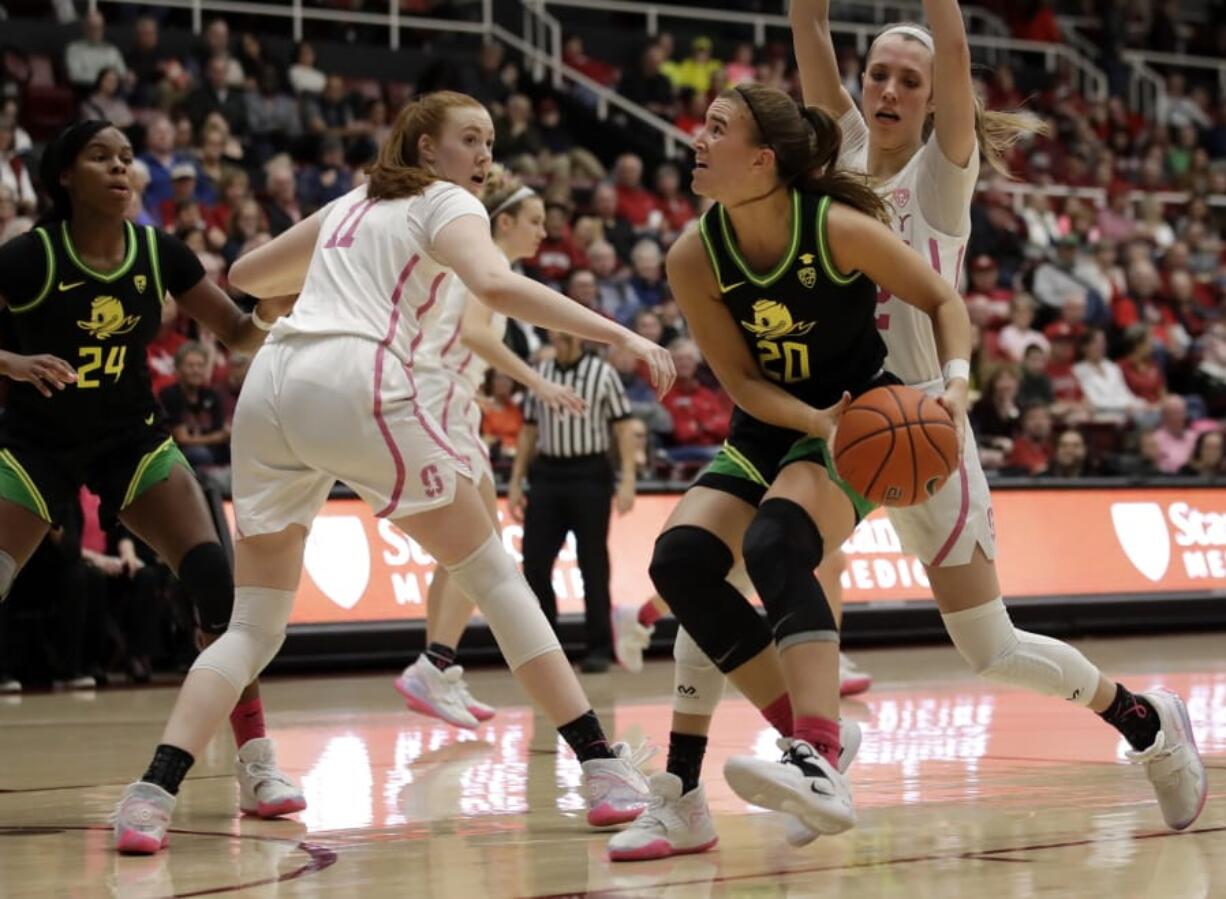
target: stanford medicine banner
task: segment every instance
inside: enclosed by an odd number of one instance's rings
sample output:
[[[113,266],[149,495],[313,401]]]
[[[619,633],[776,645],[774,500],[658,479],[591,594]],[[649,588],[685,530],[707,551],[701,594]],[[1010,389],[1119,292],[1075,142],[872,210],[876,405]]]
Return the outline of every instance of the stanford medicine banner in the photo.
[[[1102,595],[1226,590],[1226,491],[1207,489],[1141,489],[1133,490],[1036,490],[996,492],[994,502],[1001,579],[1007,596]],[[364,504],[355,500],[331,500],[314,524],[306,550],[305,570],[291,623],[359,622],[422,617],[433,559],[387,521],[375,519]],[[929,598],[921,565],[903,552],[885,513],[878,511],[863,523],[847,543],[846,602],[869,603]],[[678,496],[640,496],[629,516],[612,518],[610,542],[614,602],[636,603],[653,591],[646,570],[653,543]],[[553,575],[561,612],[582,612],[583,583],[575,563],[573,538],[568,538]],[[519,560],[522,529],[502,508],[505,547]]]

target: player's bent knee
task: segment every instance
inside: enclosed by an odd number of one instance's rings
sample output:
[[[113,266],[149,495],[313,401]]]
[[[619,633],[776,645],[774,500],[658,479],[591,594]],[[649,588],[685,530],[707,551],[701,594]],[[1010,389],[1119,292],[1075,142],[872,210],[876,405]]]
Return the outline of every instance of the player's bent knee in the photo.
[[[553,651],[561,651],[560,645],[529,586],[502,545],[501,539],[494,533],[467,558],[447,569],[451,581],[477,606],[486,620],[509,667],[513,671],[532,660]]]
[[[693,586],[696,581],[706,582],[725,579],[733,567],[734,559],[732,550],[717,536],[705,528],[689,525],[680,525],[664,531],[656,540],[649,568],[649,575],[660,596],[678,618],[682,614],[675,604],[685,605],[687,598],[693,595]]]
[[[988,680],[1025,688],[1085,705],[1090,703],[1097,688],[1100,675],[1098,669],[1080,652],[1062,641],[1017,629],[1013,625],[1002,600],[998,599],[981,606],[942,616],[951,640],[973,671]]]
[[[218,541],[198,544],[186,553],[179,565],[179,578],[185,592],[195,607],[199,616],[201,630],[208,634],[219,634],[225,631],[233,613],[235,592],[232,569],[223,548]]]
[[[216,672],[229,682],[239,692],[253,681],[273,659],[283,644],[294,598],[294,592],[260,587],[240,587],[235,594],[233,613],[226,632],[201,653],[192,667]]]
[[[770,645],[771,637],[756,609],[726,580],[734,564],[733,552],[719,537],[704,528],[688,525],[681,525],[669,529],[657,538],[649,571],[656,589],[705,656],[723,673],[731,672],[756,656]]]
[[[813,572],[823,558],[824,544],[820,531],[804,508],[791,500],[775,497],[763,502],[745,534],[743,549],[746,567],[770,620],[777,645],[783,648],[792,643],[812,640],[837,641],[837,628],[832,611]]]
[[[726,680],[724,675],[705,654],[684,628],[679,628],[674,644],[674,682],[673,707],[675,712],[683,714],[712,717],[722,697]]]

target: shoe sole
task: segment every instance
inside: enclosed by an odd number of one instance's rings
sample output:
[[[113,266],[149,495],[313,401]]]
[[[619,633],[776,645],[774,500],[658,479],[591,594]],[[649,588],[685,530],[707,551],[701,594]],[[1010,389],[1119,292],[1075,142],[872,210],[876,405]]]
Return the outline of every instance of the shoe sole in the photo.
[[[134,831],[125,831],[117,838],[115,848],[118,853],[129,855],[153,855],[168,845],[168,835],[163,837],[160,841],[151,836]]]
[[[751,804],[792,815],[812,830],[822,835],[833,835],[841,833],[855,826],[856,820],[854,813],[848,818],[825,816],[815,810],[809,805],[797,799],[793,790],[768,778],[763,777],[753,768],[740,766],[734,759],[725,764],[724,772],[726,782],[741,799]]]
[[[304,798],[299,797],[284,800],[274,803],[260,803],[255,809],[245,808],[240,809],[244,815],[266,819],[273,819],[303,811],[308,807]]]
[[[1200,763],[1199,791],[1200,797],[1197,807],[1192,815],[1186,821],[1177,823],[1167,823],[1171,828],[1178,831],[1185,829],[1195,822],[1202,812],[1206,803],[1208,794],[1207,773],[1201,758],[1186,705],[1180,696],[1169,691],[1164,691],[1168,693],[1175,706],[1196,757]]]
[[[606,803],[603,803],[587,811],[586,819],[589,826],[600,828],[615,826],[634,821],[642,812],[646,805],[635,809],[618,809]]]
[[[661,859],[681,855],[696,854],[708,851],[716,846],[719,840],[717,836],[709,841],[694,847],[678,849],[674,848],[667,840],[658,839],[641,847],[631,850],[619,850],[609,849],[608,856],[611,861],[644,861]]]
[[[869,690],[872,683],[872,677],[865,675],[859,675],[840,680],[840,696],[843,697],[860,694]]]
[[[474,706],[468,706],[467,710],[479,723],[491,720],[496,716],[496,710],[491,709],[487,711]]]
[[[472,730],[476,728],[477,724],[455,720],[445,715],[436,707],[405,688],[399,679],[394,682],[395,689],[401,694],[410,710],[437,719],[456,727]]]

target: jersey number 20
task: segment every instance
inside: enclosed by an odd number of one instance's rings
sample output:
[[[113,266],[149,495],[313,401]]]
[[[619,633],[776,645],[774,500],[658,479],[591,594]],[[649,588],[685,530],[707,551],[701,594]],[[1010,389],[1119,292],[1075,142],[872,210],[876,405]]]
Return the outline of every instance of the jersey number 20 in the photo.
[[[97,388],[101,386],[101,381],[97,376],[92,374],[101,368],[103,373],[112,376],[117,383],[124,369],[127,346],[111,346],[104,356],[104,348],[100,346],[84,346],[79,348],[79,358],[83,361],[77,371],[77,387],[82,389]]]
[[[805,344],[793,341],[784,341],[758,340],[757,345],[759,352],[759,364],[764,373],[772,380],[790,384],[806,380],[810,377],[810,366],[808,348]],[[776,363],[781,361],[781,366],[771,367]]]

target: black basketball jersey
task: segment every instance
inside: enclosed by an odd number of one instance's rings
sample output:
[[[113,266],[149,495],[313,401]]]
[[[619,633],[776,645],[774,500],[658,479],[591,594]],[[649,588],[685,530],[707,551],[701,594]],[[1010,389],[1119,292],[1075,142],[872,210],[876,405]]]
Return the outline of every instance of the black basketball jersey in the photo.
[[[700,218],[700,233],[724,301],[762,373],[792,395],[822,409],[836,403],[844,390],[861,393],[883,367],[887,350],[876,328],[876,285],[858,272],[846,276],[835,267],[826,236],[826,216],[832,198],[791,190],[791,241],[785,254],[770,272],[755,273],[740,253],[731,222],[721,204],[716,204]]]
[[[191,249],[169,235],[148,226],[138,228],[125,221],[125,257],[112,272],[98,272],[89,267],[76,253],[66,223],[56,222],[20,236],[0,249],[0,293],[7,302],[6,348],[22,355],[53,354],[76,369],[77,381],[45,399],[31,384],[13,383],[4,420],[4,431],[47,448],[75,448],[153,424],[161,417],[152,390],[146,355],[147,345],[158,335],[166,293],[190,289],[205,274]]]

